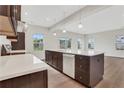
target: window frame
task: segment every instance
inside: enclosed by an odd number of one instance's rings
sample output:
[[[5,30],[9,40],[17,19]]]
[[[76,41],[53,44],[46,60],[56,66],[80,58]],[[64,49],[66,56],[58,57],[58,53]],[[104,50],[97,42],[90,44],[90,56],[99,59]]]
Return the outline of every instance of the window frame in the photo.
[[[62,49],[71,49],[72,45],[71,46],[72,39],[70,38],[62,37],[60,38],[59,39],[59,48]],[[62,39],[65,43],[62,44],[66,44],[62,47],[61,43]]]
[[[35,33],[32,35],[32,40],[33,40],[32,42],[33,42],[33,51],[43,51],[44,50],[44,34],[41,33]],[[37,48],[34,45],[36,45],[35,43],[36,43],[35,40],[40,40],[41,39],[42,40],[40,44],[40,41],[39,42],[37,41],[37,43],[39,43],[39,48],[38,47]],[[40,35],[41,35],[41,38],[40,38]],[[37,37],[38,34],[39,36]],[[36,36],[34,36],[35,34]],[[42,46],[40,47],[40,46]],[[37,39],[36,38],[37,38]],[[38,38],[39,38],[39,39]],[[40,49],[41,48],[41,49]]]

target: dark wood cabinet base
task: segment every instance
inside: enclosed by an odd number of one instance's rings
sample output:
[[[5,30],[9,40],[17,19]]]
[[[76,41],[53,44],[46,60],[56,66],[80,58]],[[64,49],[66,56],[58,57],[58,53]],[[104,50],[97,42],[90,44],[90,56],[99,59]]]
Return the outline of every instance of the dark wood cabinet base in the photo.
[[[94,87],[103,79],[104,71],[104,53],[101,53],[96,55],[90,56],[86,55],[72,54],[70,55],[76,55],[74,56],[75,58],[75,68],[74,66],[75,71],[75,73],[74,71],[75,77],[73,79],[86,86],[90,88],[90,87]],[[45,62],[51,66],[58,70],[62,73],[63,73],[63,52],[54,51],[48,50],[46,50],[45,53],[46,57],[45,55],[46,59]],[[60,68],[62,69],[57,69]],[[70,66],[69,68],[71,68]]]
[[[47,88],[48,86],[48,77],[47,73],[48,75],[47,70],[43,70],[45,71],[42,71],[30,74],[18,77],[6,80],[2,81],[0,81],[0,88]]]
[[[46,59],[45,57],[45,62],[54,68],[61,72],[63,71],[63,54],[59,52],[47,51],[45,51],[45,55]]]

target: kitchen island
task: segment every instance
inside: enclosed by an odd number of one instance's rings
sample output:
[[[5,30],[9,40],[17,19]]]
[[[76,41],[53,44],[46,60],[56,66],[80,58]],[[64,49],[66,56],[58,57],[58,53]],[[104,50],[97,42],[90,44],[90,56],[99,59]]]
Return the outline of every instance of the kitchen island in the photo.
[[[95,87],[95,85],[99,83],[103,78],[104,72],[104,54],[103,52],[91,51],[93,50],[87,51],[83,51],[77,50],[79,51],[63,50],[47,50],[45,52],[45,56],[46,60],[45,62],[62,73],[81,83],[82,84],[87,86],[88,87]]]
[[[22,54],[20,55],[1,56],[0,59],[0,87],[3,88],[46,88],[48,87],[47,70],[48,65],[46,64],[42,61],[33,55],[29,54]]]

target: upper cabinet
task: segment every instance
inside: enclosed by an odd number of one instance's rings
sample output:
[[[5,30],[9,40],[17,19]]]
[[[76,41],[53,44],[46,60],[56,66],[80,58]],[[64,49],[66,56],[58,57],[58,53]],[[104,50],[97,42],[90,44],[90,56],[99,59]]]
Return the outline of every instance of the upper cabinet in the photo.
[[[12,36],[16,37],[17,33],[18,20],[19,21],[21,21],[21,6],[19,5],[0,5],[0,21],[1,19],[0,26],[0,35]]]
[[[10,8],[10,17],[14,17],[16,20],[21,21],[21,6],[19,5],[11,5]]]
[[[5,16],[12,17],[19,21],[21,21],[21,5],[0,5],[0,15]]]
[[[0,15],[7,16],[11,15],[10,14],[8,10],[10,9],[10,6],[6,5],[0,5]]]

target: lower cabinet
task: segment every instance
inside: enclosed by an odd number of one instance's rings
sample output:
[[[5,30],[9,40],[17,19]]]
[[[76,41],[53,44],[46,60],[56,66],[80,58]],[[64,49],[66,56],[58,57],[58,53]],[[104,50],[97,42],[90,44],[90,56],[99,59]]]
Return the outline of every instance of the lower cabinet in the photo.
[[[62,72],[63,70],[63,58],[62,53],[58,52],[50,51],[45,51],[45,55],[47,64],[51,65],[53,67]]]
[[[102,54],[90,56],[81,55],[75,54],[66,54],[62,52],[50,51],[46,50],[48,51],[45,51],[46,57],[46,62],[53,67],[67,75],[84,85],[86,85],[88,87],[93,87],[103,79],[104,69],[104,54]],[[73,55],[73,57],[71,56]]]
[[[89,87],[93,87],[103,79],[104,69],[104,54],[99,54],[101,55],[89,56],[75,55],[75,80],[76,80],[81,83]]]
[[[43,70],[43,71],[33,73],[21,76],[17,77],[2,81],[0,81],[0,88],[48,88],[48,74],[47,70]]]
[[[86,85],[89,86],[90,80],[90,57],[89,56],[75,55],[75,78],[77,81]]]
[[[17,42],[11,42],[12,48],[12,50],[25,50],[25,33],[23,32],[18,32],[17,35]]]

